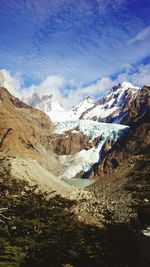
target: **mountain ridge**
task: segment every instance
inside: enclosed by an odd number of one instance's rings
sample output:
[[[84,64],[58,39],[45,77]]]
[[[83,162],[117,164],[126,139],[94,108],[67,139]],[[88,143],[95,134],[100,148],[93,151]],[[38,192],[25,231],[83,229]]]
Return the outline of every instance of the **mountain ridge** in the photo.
[[[88,119],[97,121],[102,122],[108,122],[121,123],[126,115],[128,111],[128,104],[130,100],[136,96],[137,92],[140,88],[131,84],[132,83],[124,82],[122,84],[118,84],[118,86],[114,86],[102,99],[98,100],[92,100],[90,96],[85,97],[77,106],[73,106],[72,108],[67,110],[61,105],[60,101],[56,100],[51,94],[48,96],[44,96],[38,97],[38,93],[34,93],[32,97],[28,99],[23,99],[27,104],[40,109],[49,115],[52,121],[71,121],[79,119]]]
[[[129,226],[131,230],[131,234],[136,238],[140,238],[141,246],[144,238],[149,237],[150,209],[150,200],[149,196],[150,182],[150,157],[149,153],[150,149],[150,87],[146,86],[138,90],[134,97],[128,98],[123,109],[127,110],[124,125],[81,119],[69,121],[52,123],[48,115],[37,109],[28,106],[10,94],[6,89],[0,88],[0,156],[1,168],[7,172],[6,167],[3,163],[6,162],[9,167],[12,176],[18,181],[28,182],[32,188],[38,185],[42,191],[46,193],[48,197],[60,195],[76,201],[71,211],[77,215],[78,221],[92,226],[95,225],[104,229],[110,226],[116,225],[116,230],[121,225]],[[76,188],[68,184],[62,178],[72,179],[73,178],[91,178],[92,184],[88,187],[81,189]],[[114,246],[114,233],[112,237],[112,243]],[[113,88],[114,92],[119,89]],[[5,181],[6,176],[2,177]]]

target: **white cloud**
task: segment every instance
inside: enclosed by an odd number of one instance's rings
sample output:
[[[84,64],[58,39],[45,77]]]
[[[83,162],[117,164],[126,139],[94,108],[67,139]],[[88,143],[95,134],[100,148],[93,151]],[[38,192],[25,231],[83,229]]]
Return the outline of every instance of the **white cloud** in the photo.
[[[69,93],[67,98],[65,102],[66,102],[67,106],[72,106],[72,104],[76,105],[77,104],[85,97],[89,95],[89,96],[94,97],[98,95],[102,95],[115,84],[114,83],[109,77],[103,77],[96,82],[88,86],[84,87],[79,87],[73,90]]]
[[[131,44],[138,41],[142,41],[149,37],[150,37],[150,26],[149,26],[145,28],[141,31],[133,38],[128,41],[128,44]]]
[[[1,69],[0,72],[0,86],[6,88],[14,95],[18,97],[20,97],[21,93],[20,95],[21,85],[21,81],[19,77],[17,75],[13,77],[10,73],[10,72],[4,69]]]
[[[65,82],[64,78],[59,76],[48,76],[45,80],[38,85],[34,85],[34,84],[27,88],[24,88],[22,92],[23,95],[27,97],[32,95],[35,92],[37,92],[39,96],[46,95],[51,95],[51,94],[58,99],[60,99],[62,97],[61,94],[61,88],[64,86]]]
[[[22,82],[21,78],[17,75],[13,76],[10,72],[4,69],[1,69],[0,72],[0,86],[7,88],[14,96],[16,96],[20,98],[24,97],[28,97],[32,96],[33,93],[36,92],[40,95],[39,96],[45,95],[49,95],[53,94],[54,97],[58,99],[61,99],[62,95],[61,94],[61,90],[64,85],[65,85],[65,81],[63,77],[57,76],[49,76],[42,82],[38,85],[34,85],[34,84],[29,87],[25,88],[22,88]]]
[[[89,95],[94,98],[102,96],[106,94],[107,90],[111,89],[113,85],[120,83],[124,81],[129,82],[136,86],[150,85],[150,64],[145,65],[140,65],[136,72],[132,73],[132,66],[127,66],[126,71],[121,74],[114,80],[109,77],[103,77],[95,82],[88,86],[78,86],[74,89],[66,89],[71,87],[71,88],[75,87],[75,80],[65,80],[64,77],[58,76],[57,75],[53,76],[49,76],[43,81],[38,85],[32,85],[26,88],[22,88],[22,82],[19,76],[12,76],[8,71],[4,69],[0,70],[0,86],[6,87],[12,94],[20,98],[25,97],[30,97],[36,91],[40,96],[45,95],[50,95],[52,94],[54,98],[58,100],[67,107],[71,107],[78,104],[85,97]]]
[[[112,88],[113,82],[109,77],[103,77],[100,79],[95,83],[89,86],[79,89],[80,93],[81,94],[86,95],[90,94],[88,95],[95,95],[104,93],[104,91],[110,88],[111,86]]]
[[[140,65],[137,71],[133,73],[123,72],[125,73],[120,74],[117,78],[116,83],[117,83],[125,81],[130,82],[133,84],[141,87],[145,85],[150,85],[150,64],[144,65],[142,65],[144,64]]]
[[[134,73],[131,77],[132,78],[132,82],[134,82],[136,84],[141,86],[146,85],[150,85],[150,64],[146,65],[145,67],[145,65],[141,65],[138,71],[139,72]]]

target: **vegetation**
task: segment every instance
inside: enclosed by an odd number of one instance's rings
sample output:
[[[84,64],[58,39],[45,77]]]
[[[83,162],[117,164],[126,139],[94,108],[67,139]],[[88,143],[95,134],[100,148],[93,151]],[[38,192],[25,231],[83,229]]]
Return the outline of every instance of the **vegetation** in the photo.
[[[49,199],[47,193],[43,193],[38,190],[37,186],[31,186],[25,181],[18,181],[11,176],[9,165],[5,166],[1,160],[0,175],[0,267],[84,267],[82,266],[91,267],[101,266],[104,267],[122,267],[127,266],[129,267],[142,266],[138,257],[137,247],[132,234],[130,227],[123,225],[110,225],[102,229],[95,226],[87,225],[79,221],[75,214],[72,211],[72,207],[76,202],[65,199],[58,195]]]

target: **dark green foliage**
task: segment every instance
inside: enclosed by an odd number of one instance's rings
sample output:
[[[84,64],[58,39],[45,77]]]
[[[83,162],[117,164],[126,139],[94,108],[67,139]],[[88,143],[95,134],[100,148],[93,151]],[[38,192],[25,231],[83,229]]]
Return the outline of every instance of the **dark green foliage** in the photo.
[[[129,266],[127,267],[141,266],[139,262],[136,244],[129,227],[122,225],[110,225],[104,229],[102,229],[79,222],[76,216],[71,209],[75,202],[65,199],[58,195],[52,198],[48,198],[46,193],[41,193],[36,186],[32,187],[23,181],[18,181],[12,178],[9,171],[5,172],[3,170],[0,174],[0,207],[1,211],[0,216],[0,267],[84,267],[100,267],[122,267]]]
[[[149,225],[150,223],[150,155],[145,155],[147,156],[139,156],[133,164],[132,172],[129,173],[126,177],[127,182],[126,183],[124,187],[125,190],[132,193],[133,204],[131,205],[137,210],[138,218],[139,222],[144,225]]]

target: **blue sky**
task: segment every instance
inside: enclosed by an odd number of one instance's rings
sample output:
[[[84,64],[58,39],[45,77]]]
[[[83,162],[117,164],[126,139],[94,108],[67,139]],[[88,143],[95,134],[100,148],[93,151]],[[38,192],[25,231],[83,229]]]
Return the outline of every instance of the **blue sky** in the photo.
[[[142,71],[149,66],[150,52],[150,0],[6,0],[0,0],[0,68],[10,71],[12,75],[17,75],[22,78],[22,83],[27,86],[41,82],[49,76],[57,76],[69,81],[64,83],[67,89],[72,86],[87,85],[104,77],[112,78],[125,73],[127,77],[136,72],[142,67]]]

